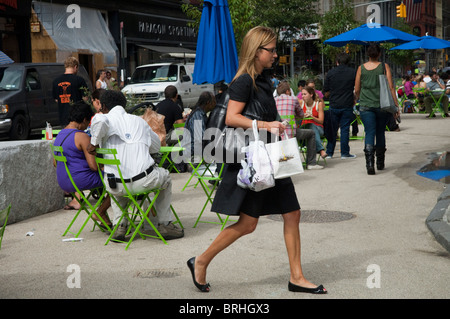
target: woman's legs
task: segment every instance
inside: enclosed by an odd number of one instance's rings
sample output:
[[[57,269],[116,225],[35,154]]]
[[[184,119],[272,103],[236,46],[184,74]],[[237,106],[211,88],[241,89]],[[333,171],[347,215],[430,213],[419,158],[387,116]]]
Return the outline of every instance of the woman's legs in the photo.
[[[311,123],[307,123],[309,124],[305,125],[305,128],[313,130],[315,134],[316,152],[319,153],[323,157],[327,156],[322,142],[322,137],[324,134],[324,130],[322,127],[315,125]]]
[[[375,145],[376,125],[376,117],[374,112],[369,110],[367,111],[361,111],[360,114],[361,121],[363,122],[365,133],[365,145]]]
[[[216,255],[229,246],[239,238],[245,235],[252,233],[255,229],[258,223],[258,219],[245,214],[241,213],[238,221],[234,224],[229,226],[219,233],[219,234],[210,246],[200,255],[195,258],[195,280],[202,285],[206,284],[206,271],[209,264]]]
[[[296,285],[307,288],[316,288],[317,286],[310,282],[304,277],[301,264],[301,245],[299,225],[301,215],[300,210],[299,210],[283,214],[284,224],[284,233],[285,243],[287,250],[290,267],[290,282]]]

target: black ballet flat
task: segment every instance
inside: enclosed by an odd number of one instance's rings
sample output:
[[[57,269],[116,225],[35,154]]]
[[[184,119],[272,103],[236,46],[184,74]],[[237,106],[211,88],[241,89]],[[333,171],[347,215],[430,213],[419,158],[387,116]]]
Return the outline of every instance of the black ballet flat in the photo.
[[[203,285],[198,283],[195,279],[195,257],[193,257],[187,261],[187,265],[191,272],[194,284],[201,292],[208,292],[210,291],[210,287],[209,283]]]
[[[327,290],[321,285],[315,288],[307,288],[296,285],[289,282],[288,286],[288,290],[294,292],[301,292],[315,294],[327,294]]]

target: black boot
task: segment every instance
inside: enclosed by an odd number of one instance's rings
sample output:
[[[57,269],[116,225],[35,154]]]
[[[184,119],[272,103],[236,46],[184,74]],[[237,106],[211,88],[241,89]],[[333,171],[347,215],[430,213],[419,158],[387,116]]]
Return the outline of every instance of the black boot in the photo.
[[[375,153],[373,145],[365,145],[364,154],[365,152],[366,163],[367,173],[370,175],[374,175],[375,173],[374,160],[375,162]]]
[[[378,170],[383,170],[385,167],[385,154],[386,148],[384,148],[376,147],[376,166]]]

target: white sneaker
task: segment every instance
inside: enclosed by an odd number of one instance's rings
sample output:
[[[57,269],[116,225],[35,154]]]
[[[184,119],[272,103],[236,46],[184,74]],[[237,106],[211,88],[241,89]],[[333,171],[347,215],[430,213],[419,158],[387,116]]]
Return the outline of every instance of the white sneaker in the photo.
[[[356,158],[356,155],[350,154],[346,155],[342,156],[341,154],[341,159],[352,159]]]
[[[309,170],[316,170],[323,169],[323,166],[317,165],[308,165],[307,168]]]

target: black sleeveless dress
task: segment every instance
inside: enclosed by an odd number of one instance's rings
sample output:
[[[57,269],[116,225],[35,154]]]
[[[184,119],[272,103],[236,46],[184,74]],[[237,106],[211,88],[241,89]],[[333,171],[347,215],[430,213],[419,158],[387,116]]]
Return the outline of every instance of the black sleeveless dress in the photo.
[[[272,214],[281,214],[301,209],[300,207],[291,178],[288,178],[275,180],[275,186],[271,188],[258,192],[242,188],[237,185],[237,174],[241,168],[241,164],[225,164],[223,171],[223,178],[216,192],[211,209],[212,212],[228,215],[239,215],[241,212],[256,218],[260,216]],[[263,107],[264,111],[258,116],[251,118],[266,121],[274,121],[279,118],[271,87],[270,78],[260,74],[255,80],[258,90],[256,90],[254,98],[258,100]],[[230,99],[233,100],[246,103],[249,101],[253,83],[250,75],[244,74],[231,83],[229,89]]]

